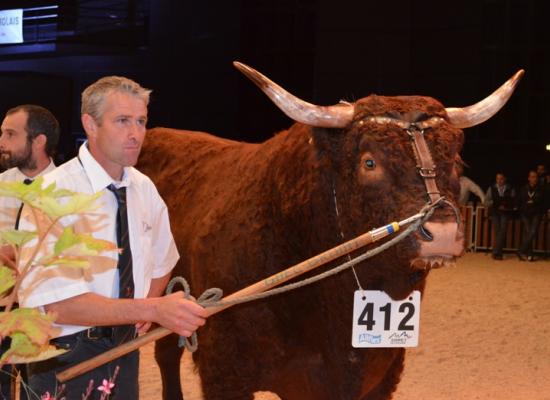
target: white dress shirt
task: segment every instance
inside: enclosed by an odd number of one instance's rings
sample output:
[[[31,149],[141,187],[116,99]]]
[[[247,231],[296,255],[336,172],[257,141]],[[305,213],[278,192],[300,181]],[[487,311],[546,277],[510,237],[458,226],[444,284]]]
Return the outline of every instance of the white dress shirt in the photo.
[[[14,229],[17,215],[22,201],[13,197],[4,197],[0,196],[0,230]],[[17,167],[12,168],[5,171],[0,174],[0,182],[22,182],[26,179],[31,179],[33,180],[50,172],[56,168],[54,162],[50,159],[49,165],[35,177],[28,177]]]
[[[133,264],[133,273],[135,288],[134,298],[143,298],[147,296],[152,279],[162,277],[170,272],[178,260],[179,256],[170,228],[167,208],[153,183],[148,177],[131,167],[124,168],[122,181],[118,182],[114,181],[92,156],[85,143],[79,148],[79,156],[58,167],[55,171],[45,176],[44,186],[55,181],[57,187],[88,194],[103,193],[97,201],[99,208],[91,214],[64,217],[60,221],[62,226],[72,225],[77,233],[88,232],[96,238],[110,241],[116,244],[116,226],[117,202],[113,193],[106,188],[111,184],[120,187],[126,186],[129,233]],[[96,262],[86,269],[59,266],[49,267],[35,267],[28,276],[24,279],[18,294],[21,307],[39,307],[86,293],[93,293],[112,298],[118,298],[118,273],[116,265],[118,256],[117,251],[105,252],[106,262]],[[65,325],[58,325],[62,330],[58,336],[65,336],[88,328],[83,326]],[[20,229],[34,229],[34,224],[28,222],[33,218],[25,207],[20,224]],[[33,242],[24,250],[32,251]],[[54,243],[51,239],[47,245],[51,248]]]
[[[460,186],[459,205],[466,205],[469,199],[470,193],[474,193],[478,197],[479,197],[482,204],[485,203],[485,196],[483,192],[479,186],[469,178],[465,176],[460,176],[459,180]]]

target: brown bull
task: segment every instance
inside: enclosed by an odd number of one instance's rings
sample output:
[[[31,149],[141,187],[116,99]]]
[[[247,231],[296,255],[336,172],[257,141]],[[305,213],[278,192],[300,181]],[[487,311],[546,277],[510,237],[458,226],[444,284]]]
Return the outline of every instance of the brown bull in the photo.
[[[320,108],[297,99],[252,69],[237,64],[285,113],[298,122],[261,145],[222,139],[205,133],[158,128],[148,131],[138,168],[153,179],[169,208],[173,232],[182,257],[174,273],[189,279],[194,295],[212,287],[219,287],[229,294],[389,221],[402,219],[417,212],[428,200],[426,185],[417,170],[417,160],[406,127],[426,124],[424,136],[436,169],[436,188],[451,204],[456,203],[459,187],[456,169],[463,140],[462,128],[479,124],[494,115],[507,101],[521,75],[521,71],[488,98],[470,107],[449,109],[430,97],[384,97],[372,95],[353,103]],[[284,400],[387,399],[394,390],[402,372],[405,352],[403,348],[357,349],[350,346],[353,296],[358,284],[351,270],[311,286],[264,300],[234,307],[211,318],[200,332],[200,348],[194,356],[202,379],[205,398],[209,400],[252,399],[254,391],[274,391]],[[395,247],[354,268],[363,288],[383,290],[395,299],[402,299],[415,289],[422,290],[430,267],[444,264],[462,252],[461,234],[452,207],[438,208],[425,230],[410,236]],[[156,357],[161,367],[165,399],[180,399],[179,364],[181,351],[177,350],[175,338],[167,338],[157,344]]]

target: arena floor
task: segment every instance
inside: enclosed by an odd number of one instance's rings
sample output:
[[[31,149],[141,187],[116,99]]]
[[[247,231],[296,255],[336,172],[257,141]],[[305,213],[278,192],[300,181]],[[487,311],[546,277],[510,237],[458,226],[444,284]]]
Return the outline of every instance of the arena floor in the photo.
[[[456,267],[431,271],[421,310],[421,331],[419,347],[408,351],[402,381],[392,399],[399,400],[438,400],[513,399],[550,400],[550,261],[520,262],[512,255],[507,255],[504,261],[493,261],[489,255],[469,253],[460,259]],[[151,400],[160,399],[161,382],[158,369],[153,358],[153,345],[143,348],[140,374],[141,398]],[[182,376],[186,400],[202,400],[198,378],[193,374],[191,361],[187,356],[184,360]],[[271,395],[261,394],[255,397],[264,400],[275,398]]]

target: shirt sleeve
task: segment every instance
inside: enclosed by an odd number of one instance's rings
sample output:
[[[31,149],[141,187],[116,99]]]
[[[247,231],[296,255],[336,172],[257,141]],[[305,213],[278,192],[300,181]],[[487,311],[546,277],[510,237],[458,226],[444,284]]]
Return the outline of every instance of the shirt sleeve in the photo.
[[[477,197],[479,197],[482,203],[485,203],[485,196],[482,190],[481,189],[474,181],[470,180],[470,191],[474,193]]]
[[[91,290],[81,268],[66,267],[55,265],[47,267],[36,265],[31,267],[23,280],[17,294],[20,306],[34,308],[60,301],[79,295],[90,292]],[[34,260],[38,260],[45,255],[53,253],[53,247],[61,230],[57,232],[54,228],[43,242],[41,246],[37,251],[38,240],[34,239],[22,247],[18,271],[22,272],[37,250]],[[19,228],[21,230],[36,231],[36,223],[33,216],[28,207],[23,207]]]

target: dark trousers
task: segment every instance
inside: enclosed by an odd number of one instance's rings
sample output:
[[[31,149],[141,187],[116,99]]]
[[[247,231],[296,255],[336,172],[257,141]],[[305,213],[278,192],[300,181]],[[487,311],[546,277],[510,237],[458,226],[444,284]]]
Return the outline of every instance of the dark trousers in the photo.
[[[139,399],[138,373],[139,363],[139,352],[135,351],[88,372],[64,383],[64,388],[56,381],[56,374],[70,367],[114,348],[111,338],[90,339],[84,334],[75,334],[52,340],[52,343],[69,351],[55,358],[37,363],[29,364],[28,369],[30,394],[28,398],[37,399],[48,391],[51,395],[62,393],[59,398],[64,397],[68,400],[80,400],[93,379],[93,388],[89,400],[100,399],[102,392],[96,389],[102,384],[104,379],[108,380],[113,377],[117,365],[119,369],[114,386],[111,390],[110,400]]]
[[[502,251],[505,243],[506,238],[507,226],[509,218],[509,215],[502,213],[496,213],[491,216],[492,223],[495,234],[495,242],[493,245],[493,249],[492,253],[495,255],[502,255]]]
[[[540,222],[542,215],[536,215],[529,216],[521,216],[521,218],[523,229],[523,237],[519,252],[531,256],[533,253],[533,241],[537,233]]]

